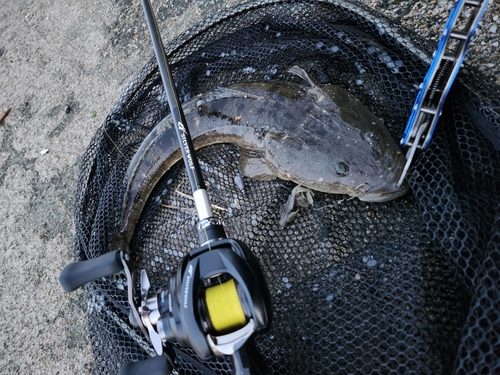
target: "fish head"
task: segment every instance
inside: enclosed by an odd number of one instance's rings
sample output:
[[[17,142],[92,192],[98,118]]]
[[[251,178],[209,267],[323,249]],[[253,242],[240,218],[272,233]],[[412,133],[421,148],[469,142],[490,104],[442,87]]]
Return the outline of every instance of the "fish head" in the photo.
[[[283,179],[290,180],[314,190],[337,194],[347,194],[364,201],[381,202],[395,199],[405,194],[408,189],[406,184],[398,185],[406,160],[403,154],[382,122],[359,102],[337,90],[336,96],[343,99],[334,101],[339,105],[339,110],[333,112],[314,103],[304,108],[306,114],[301,117],[301,123],[296,123],[279,131],[270,130],[266,135],[266,161],[273,174]]]

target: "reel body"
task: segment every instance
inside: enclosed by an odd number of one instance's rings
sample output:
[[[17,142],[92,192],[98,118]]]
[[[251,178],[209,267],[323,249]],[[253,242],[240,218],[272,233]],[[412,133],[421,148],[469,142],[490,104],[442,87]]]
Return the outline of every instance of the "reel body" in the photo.
[[[251,338],[256,334],[266,332],[270,327],[272,314],[270,294],[261,268],[255,256],[245,244],[233,239],[224,238],[210,241],[185,256],[177,271],[169,280],[167,289],[151,295],[149,279],[145,271],[141,270],[140,283],[141,296],[136,296],[136,289],[131,262],[123,251],[117,250],[94,259],[70,264],[62,272],[59,279],[65,290],[70,292],[90,281],[125,270],[131,305],[130,323],[142,331],[153,345],[158,355],[163,355],[163,345],[169,342],[176,342],[193,349],[200,359],[205,360],[214,356],[232,355],[235,370],[240,369],[236,373],[263,373],[262,367],[251,370],[247,366],[258,367],[258,355]],[[136,372],[137,366],[127,366],[120,374],[131,374]],[[244,353],[238,353],[246,344],[249,346]],[[155,365],[169,362],[154,360]],[[151,366],[147,360],[143,365]],[[247,358],[256,358],[253,362]]]
[[[207,359],[215,355],[231,355],[241,348],[248,338],[255,333],[265,332],[268,328],[271,320],[270,295],[261,269],[255,257],[246,245],[233,239],[224,239],[208,243],[192,252],[185,257],[175,276],[170,279],[169,288],[157,294],[157,302],[160,318],[157,323],[157,329],[163,341],[175,341],[194,350],[201,359]]]

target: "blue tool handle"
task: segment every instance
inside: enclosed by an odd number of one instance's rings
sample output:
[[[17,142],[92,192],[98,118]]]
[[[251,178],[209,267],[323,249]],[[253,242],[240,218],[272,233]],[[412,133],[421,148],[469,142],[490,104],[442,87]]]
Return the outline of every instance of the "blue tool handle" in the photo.
[[[427,147],[431,139],[448,93],[459,71],[472,38],[475,33],[478,24],[488,5],[489,0],[457,0],[446,24],[433,59],[419,91],[401,141],[401,146],[414,146],[422,149]],[[464,30],[457,28],[457,24],[462,17],[468,20]],[[418,130],[421,126],[425,126],[425,131],[421,138],[416,137]]]
[[[71,292],[89,282],[105,276],[110,276],[123,270],[123,266],[120,255],[121,250],[115,250],[115,251],[102,255],[102,256],[85,261],[72,263],[66,266],[61,273],[59,277],[59,281],[61,285],[66,292]]]

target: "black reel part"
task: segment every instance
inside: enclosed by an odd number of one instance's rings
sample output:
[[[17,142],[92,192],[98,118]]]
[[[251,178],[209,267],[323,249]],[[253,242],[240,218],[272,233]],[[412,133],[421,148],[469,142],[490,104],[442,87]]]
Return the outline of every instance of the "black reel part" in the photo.
[[[177,342],[193,349],[201,360],[221,355],[232,355],[242,347],[254,334],[266,332],[270,327],[272,314],[270,294],[260,265],[250,249],[242,242],[232,239],[221,239],[216,241],[211,241],[188,254],[184,259],[175,276],[170,279],[168,290],[161,291],[157,296],[157,304],[160,318],[157,322],[157,329],[163,341]],[[214,315],[219,313],[224,315],[223,309],[241,309],[244,315],[244,321],[234,324],[228,316],[225,321]],[[212,306],[220,302],[217,298],[230,299],[231,306]],[[221,294],[214,295],[211,291],[224,289]]]
[[[233,355],[233,375],[246,375],[250,374],[257,375],[264,375],[269,373],[263,357],[256,347],[252,339],[247,341],[245,345]],[[175,353],[172,350],[170,355],[165,355],[157,356],[138,362],[130,362],[125,364],[120,368],[119,375],[135,375],[139,374],[156,375],[171,375],[174,365],[171,359],[175,357]]]
[[[87,283],[123,271],[127,276],[131,305],[130,321],[133,326],[140,329],[154,346],[158,356],[143,361],[125,364],[120,371],[121,375],[143,374],[170,374],[173,367],[174,353],[163,353],[165,342],[177,342],[186,347],[193,349],[200,359],[206,360],[215,356],[232,355],[234,374],[263,374],[267,372],[265,364],[253,342],[254,334],[267,332],[270,328],[272,316],[270,293],[258,260],[245,244],[233,239],[223,239],[207,241],[204,245],[186,255],[177,271],[169,281],[169,288],[149,297],[150,284],[146,272],[142,269],[140,281],[140,298],[136,295],[133,269],[134,265],[123,251],[117,250],[86,261],[73,263],[64,268],[60,276],[60,283],[68,293]],[[241,309],[244,321],[233,324],[230,317],[234,309]],[[225,320],[221,320],[216,316],[220,313],[225,316]],[[220,307],[220,301],[229,303]],[[210,293],[215,290],[219,291],[215,295]]]
[[[243,242],[232,239],[222,238],[218,240],[209,240],[201,247],[192,251],[186,255],[176,273],[169,279],[169,288],[150,296],[149,291],[150,285],[146,272],[142,269],[140,278],[141,290],[141,299],[137,302],[140,321],[134,318],[134,314],[130,314],[130,321],[134,327],[148,331],[150,340],[156,349],[156,338],[163,343],[175,342],[192,349],[201,360],[208,360],[215,356],[228,355],[232,356],[233,374],[259,375],[267,373],[267,367],[253,340],[255,334],[267,332],[270,328],[272,316],[270,293],[258,260]],[[158,363],[149,359],[132,365],[126,364],[122,374],[143,373],[142,364],[145,368],[158,368],[159,374],[169,374],[170,368],[165,367],[161,370]],[[240,309],[244,321],[234,320],[232,315]],[[175,357],[175,352],[166,356],[171,359]],[[165,353],[156,350],[160,356]],[[215,295],[211,291],[217,291]]]
[[[145,270],[141,271],[140,282],[141,294],[140,301],[136,300],[140,320],[134,319],[134,314],[130,314],[130,321],[134,327],[148,331],[150,341],[156,349],[156,339],[162,343],[175,342],[192,349],[201,360],[207,360],[217,356],[227,355],[232,356],[233,373],[241,375],[258,375],[268,373],[265,361],[252,340],[256,334],[267,332],[270,328],[272,318],[271,301],[269,290],[259,263],[255,256],[245,244],[234,239],[221,238],[217,240],[209,240],[202,246],[187,254],[176,272],[169,280],[168,288],[155,294],[149,295],[150,284]],[[144,373],[142,366],[160,370],[158,363],[149,359],[132,365],[127,364],[121,375],[131,375],[135,373]],[[240,310],[243,320],[234,320],[233,315]],[[170,374],[170,366],[163,368],[159,374]],[[212,228],[214,232],[223,233],[223,228]],[[166,356],[171,359],[175,358],[175,353],[170,353]],[[160,356],[166,354],[156,350]]]
[[[139,374],[156,375],[171,375],[173,367],[170,358],[165,355],[157,356],[142,361],[136,362],[130,362],[125,364],[120,368],[119,375],[135,375]]]

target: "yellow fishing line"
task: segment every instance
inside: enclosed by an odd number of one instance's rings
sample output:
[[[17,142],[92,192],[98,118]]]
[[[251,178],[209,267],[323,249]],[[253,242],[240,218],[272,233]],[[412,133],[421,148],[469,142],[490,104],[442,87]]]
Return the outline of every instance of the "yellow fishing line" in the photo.
[[[219,333],[230,329],[242,327],[247,322],[239,299],[235,283],[233,279],[231,279],[223,283],[207,288],[205,292],[205,299],[212,327]]]

